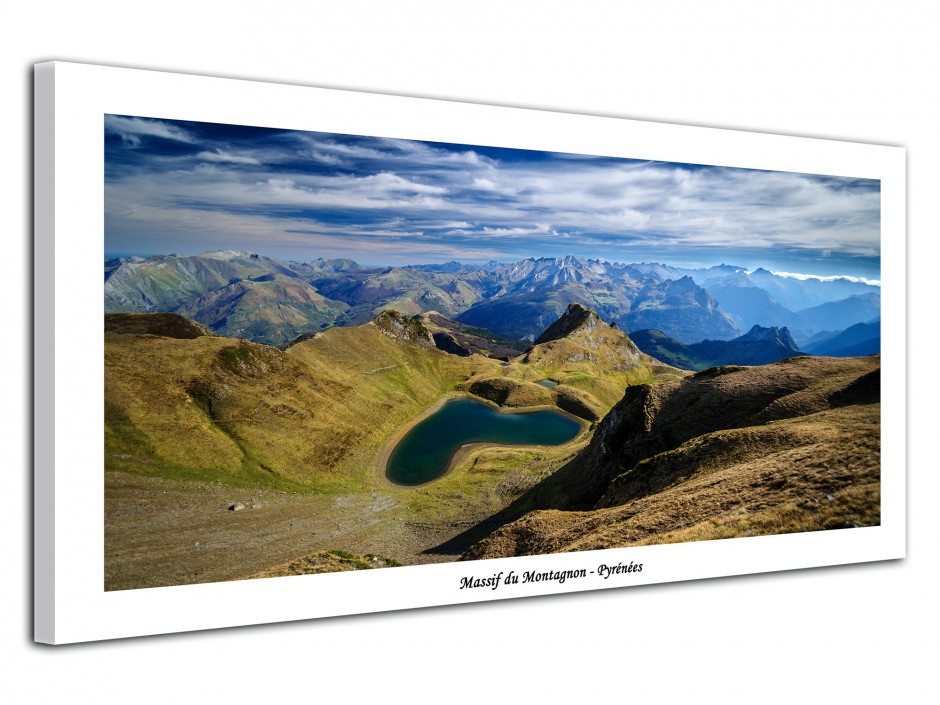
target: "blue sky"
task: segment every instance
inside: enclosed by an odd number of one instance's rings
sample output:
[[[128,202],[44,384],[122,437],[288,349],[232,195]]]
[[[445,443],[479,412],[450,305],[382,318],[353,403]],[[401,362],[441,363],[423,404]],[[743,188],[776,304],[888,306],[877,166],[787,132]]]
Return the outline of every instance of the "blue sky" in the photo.
[[[623,262],[654,261],[683,266],[705,266],[722,263],[825,276],[846,275],[880,279],[880,185],[878,181],[357,136],[109,115],[105,117],[105,253],[111,255],[191,254],[223,248],[242,249],[290,260],[345,257],[370,265],[402,265],[460,260],[466,262],[574,255]]]

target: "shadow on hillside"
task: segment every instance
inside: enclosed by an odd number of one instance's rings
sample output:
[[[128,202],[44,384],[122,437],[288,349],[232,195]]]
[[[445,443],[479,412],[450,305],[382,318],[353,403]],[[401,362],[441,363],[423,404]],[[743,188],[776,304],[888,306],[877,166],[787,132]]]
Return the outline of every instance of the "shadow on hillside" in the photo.
[[[803,358],[792,358],[763,368],[715,368],[695,375],[654,406],[649,406],[652,388],[649,384],[631,387],[617,406],[619,423],[606,431],[605,442],[617,451],[602,460],[589,445],[556,472],[540,481],[501,510],[425,553],[433,555],[459,555],[500,528],[535,510],[584,511],[594,509],[613,479],[643,460],[676,448],[691,439],[715,431],[744,427],[851,405],[871,404],[880,402],[880,367],[866,372],[859,370],[855,379],[831,378],[830,365]],[[748,387],[715,385],[714,381],[739,371],[755,380]],[[643,415],[655,407],[655,423],[643,432]],[[798,394],[815,387],[819,394],[803,396]],[[810,370],[801,377],[789,373],[804,368]]]
[[[603,493],[604,487],[593,488],[581,486],[581,490],[575,497],[572,491],[572,487],[579,487],[579,460],[584,450],[552,474],[543,479],[514,500],[503,509],[481,521],[445,542],[424,551],[427,555],[444,555],[459,556],[471,547],[505,525],[513,522],[532,511],[548,509],[571,511],[592,509]]]

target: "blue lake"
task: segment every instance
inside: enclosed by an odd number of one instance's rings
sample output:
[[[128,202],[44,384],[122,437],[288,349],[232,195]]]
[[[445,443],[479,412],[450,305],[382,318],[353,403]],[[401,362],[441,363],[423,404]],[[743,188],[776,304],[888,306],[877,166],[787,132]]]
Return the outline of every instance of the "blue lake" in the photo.
[[[547,388],[551,388],[557,386],[558,383],[554,381],[550,380],[543,380],[536,383],[542,386]]]
[[[560,413],[550,410],[544,410],[526,413],[508,413],[500,412],[487,405],[471,399],[457,399],[446,402],[442,408],[410,430],[393,450],[387,465],[386,474],[393,482],[404,485],[420,485],[444,475],[456,449],[465,444],[479,442],[509,445],[558,445],[568,442],[577,436],[581,428],[579,423]]]

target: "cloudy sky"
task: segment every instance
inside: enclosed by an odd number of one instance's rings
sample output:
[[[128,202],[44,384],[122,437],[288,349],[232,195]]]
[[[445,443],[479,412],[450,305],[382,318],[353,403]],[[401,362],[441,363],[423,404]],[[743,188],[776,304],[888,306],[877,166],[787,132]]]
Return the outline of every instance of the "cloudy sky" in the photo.
[[[624,262],[654,261],[690,267],[724,263],[819,275],[850,275],[879,279],[880,254],[880,185],[877,181],[379,138],[108,115],[105,119],[105,250],[108,255],[194,254],[220,248],[244,249],[286,259],[348,257],[367,265],[397,265],[448,261],[513,261],[527,257],[572,255]]]

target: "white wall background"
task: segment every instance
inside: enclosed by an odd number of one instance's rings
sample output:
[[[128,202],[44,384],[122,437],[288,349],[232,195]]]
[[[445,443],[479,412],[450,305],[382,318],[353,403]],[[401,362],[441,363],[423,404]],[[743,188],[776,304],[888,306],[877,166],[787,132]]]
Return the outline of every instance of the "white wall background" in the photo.
[[[935,283],[939,154],[937,12],[929,3],[820,0],[779,2],[444,2],[423,1],[315,3],[169,0],[155,3],[87,2],[4,3],[2,11],[3,122],[4,310],[3,441],[13,460],[3,465],[0,690],[6,702],[154,702],[293,700],[330,703],[388,699],[393,702],[556,701],[669,702],[678,698],[709,702],[925,702],[937,697],[938,524],[933,510],[940,486],[933,447],[938,343]],[[31,64],[50,59],[117,65],[900,145],[909,149],[910,372],[909,559],[899,562],[439,609],[53,648],[31,644],[29,427],[26,421],[30,370],[28,361],[31,200]]]

